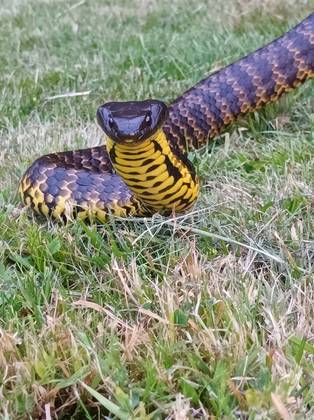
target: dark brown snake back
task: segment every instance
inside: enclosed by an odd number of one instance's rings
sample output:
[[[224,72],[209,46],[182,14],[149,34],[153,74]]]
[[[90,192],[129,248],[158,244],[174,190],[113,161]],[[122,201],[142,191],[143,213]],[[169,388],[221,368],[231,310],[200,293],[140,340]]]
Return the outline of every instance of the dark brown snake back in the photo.
[[[206,144],[207,140],[216,136],[227,126],[238,117],[261,107],[268,102],[275,101],[284,93],[298,86],[308,78],[313,77],[314,69],[314,12],[295,27],[274,41],[230,65],[216,72],[198,83],[173,102],[170,108],[169,118],[165,127],[165,131],[170,141],[183,147],[198,148]]]
[[[209,76],[197,84],[172,103],[169,108],[169,116],[163,128],[172,150],[179,157],[178,147],[183,151],[189,148],[198,148],[217,135],[238,117],[259,108],[269,102],[277,100],[282,94],[296,87],[314,75],[314,12],[298,25],[273,42]],[[20,185],[20,191],[24,204],[33,208],[35,212],[58,218],[64,218],[77,214],[83,218],[91,214],[103,221],[108,211],[121,216],[146,214],[140,201],[119,176],[115,174],[105,146],[93,148],[52,154],[37,159],[23,176]],[[182,162],[185,157],[181,155]]]

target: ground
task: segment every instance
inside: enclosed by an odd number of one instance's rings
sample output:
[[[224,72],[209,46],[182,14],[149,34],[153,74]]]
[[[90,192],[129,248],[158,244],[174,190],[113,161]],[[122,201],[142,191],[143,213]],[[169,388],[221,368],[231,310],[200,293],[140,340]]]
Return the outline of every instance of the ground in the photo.
[[[0,143],[0,414],[1,418],[117,418],[244,418],[302,418],[314,416],[313,375],[314,342],[313,317],[314,214],[313,209],[314,138],[313,87],[311,82],[274,105],[241,121],[218,142],[191,156],[202,179],[201,198],[189,214],[166,219],[155,217],[149,220],[109,220],[105,226],[88,225],[78,222],[63,226],[37,219],[21,208],[17,192],[19,177],[36,157],[49,152],[101,144],[103,137],[95,121],[96,108],[105,101],[154,97],[169,102],[210,72],[271,41],[312,12],[311,1],[270,0],[266,1],[115,0],[2,0],[0,12]]]

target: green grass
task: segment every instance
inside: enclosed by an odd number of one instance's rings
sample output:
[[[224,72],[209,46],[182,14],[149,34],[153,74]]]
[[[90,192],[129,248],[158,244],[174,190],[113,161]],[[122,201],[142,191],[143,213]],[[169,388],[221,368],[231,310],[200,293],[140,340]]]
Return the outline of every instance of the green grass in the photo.
[[[201,197],[190,214],[169,219],[155,217],[150,220],[109,220],[105,226],[87,226],[79,222],[65,226],[55,225],[35,218],[21,208],[16,192],[19,177],[35,158],[45,153],[102,143],[102,135],[94,120],[97,105],[109,100],[155,97],[169,102],[213,69],[227,64],[271,40],[302,19],[311,11],[310,2],[275,1],[198,1],[194,0],[130,1],[3,0],[0,11],[0,301],[0,417],[9,418],[154,418],[309,418],[314,415],[313,374],[314,363],[313,318],[314,213],[313,208],[314,139],[313,86],[311,82],[281,101],[239,123],[230,135],[204,152],[192,155],[203,182]],[[90,92],[80,97],[50,98],[70,92]]]

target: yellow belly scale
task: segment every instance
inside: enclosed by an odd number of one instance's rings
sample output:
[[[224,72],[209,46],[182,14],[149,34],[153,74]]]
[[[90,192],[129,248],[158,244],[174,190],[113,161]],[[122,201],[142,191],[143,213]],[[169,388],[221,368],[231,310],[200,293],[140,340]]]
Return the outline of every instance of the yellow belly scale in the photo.
[[[119,144],[114,142],[108,137],[106,145],[111,161],[116,172],[124,181],[129,188],[144,204],[144,206],[155,212],[161,212],[164,214],[169,214],[174,211],[182,211],[187,209],[193,205],[199,193],[199,179],[196,175],[191,165],[184,156],[178,156],[178,152],[174,153],[171,149],[163,130],[158,130],[153,136],[140,144],[128,143]]]

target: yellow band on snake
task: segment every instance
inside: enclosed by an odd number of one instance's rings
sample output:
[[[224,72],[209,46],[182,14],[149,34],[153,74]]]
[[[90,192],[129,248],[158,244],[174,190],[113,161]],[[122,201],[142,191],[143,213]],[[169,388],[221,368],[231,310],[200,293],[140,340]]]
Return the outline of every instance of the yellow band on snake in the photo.
[[[199,193],[199,180],[194,171],[193,167],[171,151],[168,141],[164,132],[160,128],[153,136],[147,139],[139,146],[131,143],[119,144],[114,142],[108,137],[106,145],[111,161],[116,172],[124,181],[129,188],[139,199],[151,213],[160,212],[163,214],[169,214],[174,210],[179,212],[187,209],[193,205]]]

